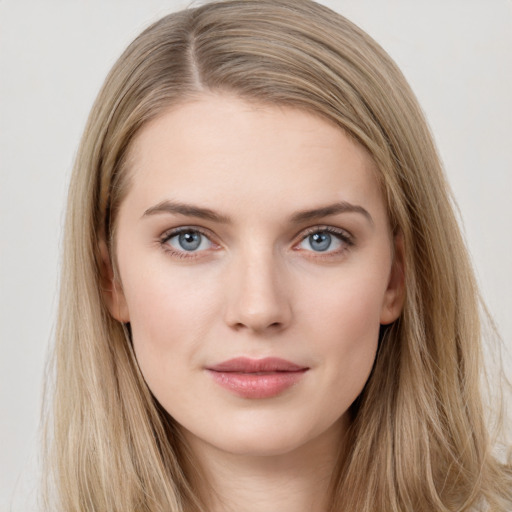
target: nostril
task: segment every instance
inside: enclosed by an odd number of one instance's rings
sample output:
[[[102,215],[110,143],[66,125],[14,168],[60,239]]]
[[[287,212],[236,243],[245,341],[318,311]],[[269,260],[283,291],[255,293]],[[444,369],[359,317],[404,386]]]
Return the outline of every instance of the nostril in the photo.
[[[275,279],[270,269],[259,270],[253,266],[252,271],[248,272],[246,267],[240,266],[243,272],[238,280],[229,291],[224,316],[226,322],[230,327],[240,331],[246,329],[257,332],[268,330],[276,333],[287,326],[291,318],[291,310],[290,297],[286,294],[282,283]]]
[[[231,326],[236,330],[243,330],[248,329],[257,332],[269,330],[274,331],[278,331],[283,328],[284,323],[280,322],[273,322],[268,324],[264,323],[258,323],[253,321],[251,322],[236,322]]]

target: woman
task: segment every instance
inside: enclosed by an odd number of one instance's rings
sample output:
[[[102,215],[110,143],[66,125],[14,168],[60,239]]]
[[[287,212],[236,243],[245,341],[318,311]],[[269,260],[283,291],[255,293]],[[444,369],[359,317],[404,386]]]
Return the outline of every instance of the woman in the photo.
[[[480,394],[480,329],[477,290],[432,139],[413,94],[396,66],[378,45],[354,25],[328,9],[308,1],[225,1],[170,15],[150,27],[132,43],[113,68],[95,104],[79,152],[70,189],[55,366],[53,455],[48,458],[61,510],[155,511],[232,510],[356,511],[508,510],[512,505],[510,467],[494,459]]]

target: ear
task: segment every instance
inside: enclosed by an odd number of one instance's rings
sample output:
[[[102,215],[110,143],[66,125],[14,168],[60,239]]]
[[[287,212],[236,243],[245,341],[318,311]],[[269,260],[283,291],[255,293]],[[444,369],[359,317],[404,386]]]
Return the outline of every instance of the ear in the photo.
[[[402,310],[405,298],[405,258],[403,236],[399,232],[394,238],[394,252],[392,265],[387,289],[385,293],[381,311],[380,323],[385,326],[395,321],[399,316]]]
[[[112,317],[120,322],[125,323],[130,322],[128,309],[125,297],[121,285],[115,277],[108,249],[105,241],[101,240],[99,244],[101,259],[101,290],[106,304]]]

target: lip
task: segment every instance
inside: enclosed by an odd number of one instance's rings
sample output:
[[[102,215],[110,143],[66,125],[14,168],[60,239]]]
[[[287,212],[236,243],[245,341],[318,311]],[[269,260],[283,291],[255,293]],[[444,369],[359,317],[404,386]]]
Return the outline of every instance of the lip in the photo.
[[[278,358],[253,359],[244,357],[239,357],[205,368],[216,383],[228,390],[241,397],[255,399],[271,398],[280,394],[300,381],[309,368]]]

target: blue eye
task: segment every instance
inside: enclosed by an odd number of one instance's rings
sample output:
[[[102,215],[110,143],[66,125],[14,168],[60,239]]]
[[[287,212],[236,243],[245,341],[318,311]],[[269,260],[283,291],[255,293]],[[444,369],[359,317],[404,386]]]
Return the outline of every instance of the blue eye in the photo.
[[[334,232],[324,229],[318,229],[317,231],[311,232],[303,238],[298,247],[307,251],[320,252],[334,252],[342,250],[346,246],[351,245],[351,242],[348,236],[342,233]]]
[[[320,233],[316,233],[308,236],[308,242],[311,248],[316,251],[321,251],[321,252],[325,251],[331,247],[332,241],[332,237],[329,233],[321,232]]]
[[[213,246],[211,242],[205,235],[198,231],[193,229],[186,229],[174,234],[172,234],[166,238],[165,242],[178,251],[183,252],[195,252],[207,249]]]

